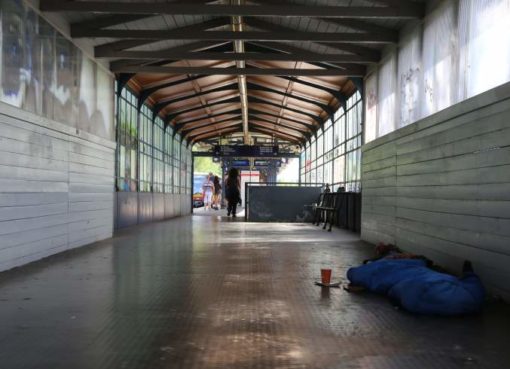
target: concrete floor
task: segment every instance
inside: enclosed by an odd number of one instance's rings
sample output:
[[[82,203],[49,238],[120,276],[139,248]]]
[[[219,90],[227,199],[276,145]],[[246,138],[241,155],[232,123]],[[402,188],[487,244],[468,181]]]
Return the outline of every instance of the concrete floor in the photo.
[[[220,209],[216,210],[217,209],[211,209],[205,210],[204,206],[199,208],[194,208],[193,211],[193,215],[196,216],[200,216],[227,217],[227,209],[225,208]],[[238,206],[236,210],[236,219],[235,220],[244,222],[245,212],[244,208],[240,206]]]
[[[333,280],[343,279],[347,268],[358,263],[370,253],[370,247],[360,242],[355,234],[338,230],[328,233],[310,225],[294,224],[248,224],[217,216],[194,216],[132,228],[119,232],[115,238],[50,258],[28,266],[0,274],[0,368],[69,369],[88,368],[92,369],[225,368],[229,369],[368,368],[394,369],[447,368],[510,368],[510,308],[503,304],[489,304],[483,315],[448,319],[416,316],[397,310],[384,298],[368,294],[350,294],[338,289],[322,289],[312,284],[322,266],[333,267]]]

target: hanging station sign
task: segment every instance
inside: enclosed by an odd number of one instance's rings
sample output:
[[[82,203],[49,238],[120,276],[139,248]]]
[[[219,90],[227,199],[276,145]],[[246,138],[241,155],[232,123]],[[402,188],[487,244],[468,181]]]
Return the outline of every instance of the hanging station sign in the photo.
[[[254,166],[257,167],[267,167],[271,166],[276,167],[281,167],[281,163],[282,164],[281,160],[256,160],[258,159],[254,160]]]
[[[214,156],[221,157],[276,157],[279,153],[278,146],[262,146],[240,145],[220,145],[214,147]]]
[[[250,160],[246,159],[247,160],[232,160],[230,163],[231,166],[234,167],[250,167]]]

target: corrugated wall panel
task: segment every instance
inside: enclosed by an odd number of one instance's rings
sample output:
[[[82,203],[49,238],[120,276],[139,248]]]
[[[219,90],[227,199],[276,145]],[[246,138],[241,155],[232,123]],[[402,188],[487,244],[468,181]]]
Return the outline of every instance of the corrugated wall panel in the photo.
[[[72,248],[110,237],[113,231],[113,183],[114,143],[85,133],[78,132],[72,128],[1,103],[0,127],[0,270],[8,269]]]
[[[470,259],[488,287],[505,297],[510,299],[510,289],[505,281],[510,280],[510,188],[510,84],[506,84],[449,108],[365,145],[363,149],[362,168],[363,205],[362,210],[362,238],[371,242],[391,242],[404,249],[424,255],[455,271],[459,271],[462,261]]]

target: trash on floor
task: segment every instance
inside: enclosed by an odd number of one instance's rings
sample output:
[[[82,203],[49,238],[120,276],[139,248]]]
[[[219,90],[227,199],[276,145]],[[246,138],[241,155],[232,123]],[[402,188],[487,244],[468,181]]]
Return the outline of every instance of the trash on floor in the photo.
[[[370,291],[388,296],[394,303],[408,311],[421,314],[440,315],[454,315],[475,313],[481,310],[485,296],[485,291],[479,278],[472,269],[471,263],[466,261],[464,265],[462,276],[459,277],[432,269],[432,263],[426,258],[411,254],[400,253],[396,248],[388,247],[382,252],[375,250],[383,257],[366,261],[363,265],[351,268],[346,272],[351,285],[345,289],[350,292],[354,292],[360,286]]]
[[[322,287],[330,287],[339,288],[341,284],[341,282],[336,282],[332,283],[331,281],[332,271],[333,270],[325,268],[321,269],[321,280],[319,281],[315,281],[315,284]]]
[[[341,282],[339,281],[340,282],[327,283],[323,283],[320,281],[315,281],[315,284],[322,287],[339,288],[340,288]]]

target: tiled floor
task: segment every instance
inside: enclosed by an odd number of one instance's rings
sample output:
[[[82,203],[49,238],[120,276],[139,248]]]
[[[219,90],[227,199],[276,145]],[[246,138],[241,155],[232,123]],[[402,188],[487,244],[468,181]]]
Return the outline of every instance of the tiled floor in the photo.
[[[353,295],[338,289],[322,289],[313,284],[321,266],[332,266],[335,279],[343,279],[347,268],[358,263],[370,253],[370,247],[360,242],[355,234],[338,230],[328,233],[310,225],[294,224],[249,224],[215,215],[189,217],[123,230],[113,239],[51,258],[19,269],[0,274],[0,369],[32,368],[37,369],[96,369],[223,368],[227,369],[328,368],[432,369],[437,368],[510,368],[510,308],[502,304],[489,304],[484,314],[476,317],[440,318],[415,316],[395,309],[383,298],[367,294]]]

